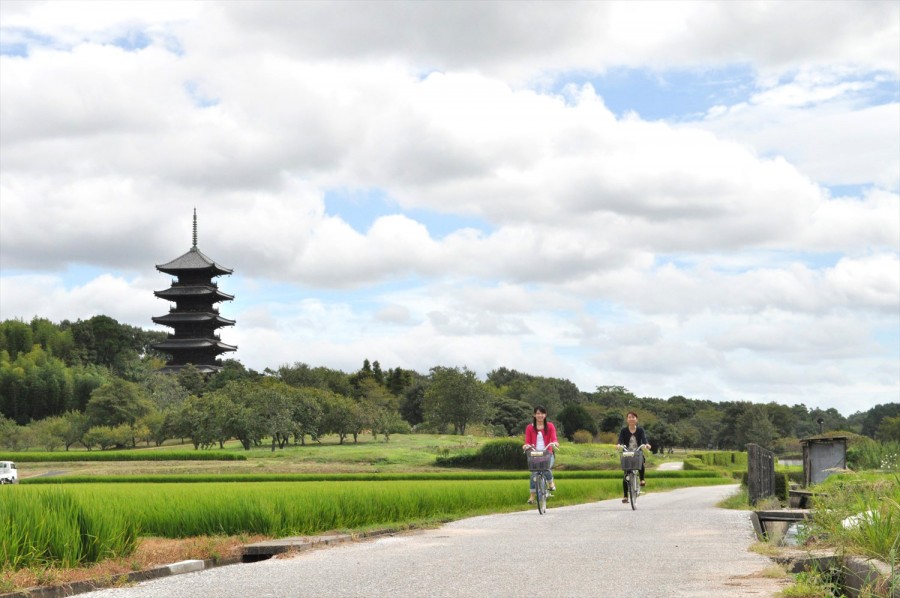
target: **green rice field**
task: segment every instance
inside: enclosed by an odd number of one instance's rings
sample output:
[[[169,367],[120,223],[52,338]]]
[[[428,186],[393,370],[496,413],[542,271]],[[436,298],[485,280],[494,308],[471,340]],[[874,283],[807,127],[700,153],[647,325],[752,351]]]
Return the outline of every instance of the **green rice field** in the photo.
[[[124,556],[134,549],[137,536],[176,538],[210,535],[260,534],[273,537],[317,534],[329,531],[359,531],[377,528],[401,528],[440,522],[473,515],[526,509],[527,477],[519,473],[517,479],[280,482],[227,483],[215,482],[177,483],[86,483],[57,486],[23,484],[4,488],[0,500],[0,528],[10,532],[0,535],[0,562],[5,569],[59,562],[69,566],[114,556]],[[559,478],[559,491],[552,500],[554,507],[617,497],[621,492],[621,478]],[[734,483],[726,477],[664,477],[647,478],[654,491],[690,486]]]

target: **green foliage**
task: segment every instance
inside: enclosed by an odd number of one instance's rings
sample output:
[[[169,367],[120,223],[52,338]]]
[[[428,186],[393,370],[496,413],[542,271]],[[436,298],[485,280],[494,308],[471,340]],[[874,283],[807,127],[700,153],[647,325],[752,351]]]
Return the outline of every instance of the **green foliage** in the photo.
[[[647,426],[646,430],[648,438],[654,452],[660,452],[669,447],[673,447],[677,442],[678,438],[675,427],[663,421],[658,421],[652,423]]]
[[[693,454],[689,457],[699,459],[703,464],[730,469],[746,469],[748,461],[748,456],[746,452],[728,451],[712,451]]]
[[[900,546],[900,475],[863,475],[847,473],[832,475],[816,488],[819,492],[815,497],[809,535],[827,538],[829,544],[841,546],[850,552],[881,560],[887,563],[898,563]]]
[[[573,436],[573,442],[577,444],[587,444],[593,442],[593,437],[592,433],[586,430],[577,430]]]
[[[99,452],[95,451],[63,452],[28,452],[12,453],[8,452],[0,453],[0,460],[10,460],[18,463],[35,462],[86,462],[109,461],[193,461],[197,460],[208,461],[241,461],[246,460],[246,456],[240,453],[221,451],[208,451],[198,452],[187,450],[151,450],[129,451],[109,451]]]
[[[492,395],[476,377],[475,373],[465,368],[433,367],[431,371],[431,383],[424,394],[423,407],[426,419],[441,424],[453,426],[455,434],[465,434],[467,425],[471,423],[481,423],[488,417]]]
[[[490,420],[491,424],[502,427],[506,435],[511,436],[521,434],[524,430],[528,423],[531,423],[533,415],[533,410],[532,406],[525,402],[511,399],[501,396],[494,400],[493,405],[493,414]]]
[[[137,419],[149,413],[152,407],[143,389],[135,383],[116,378],[111,381],[97,388],[92,394],[85,411],[91,424],[96,426],[103,425],[114,427],[123,424],[133,425]]]
[[[478,452],[478,462],[483,467],[503,469],[518,469],[528,465],[524,455],[521,441],[517,438],[511,439],[503,439],[491,441],[481,446]]]
[[[578,404],[568,404],[557,414],[556,419],[561,426],[563,435],[569,440],[573,440],[576,431],[581,430],[587,431],[592,435],[596,434],[598,430],[596,424],[585,408]]]
[[[862,436],[857,436],[850,439],[847,450],[847,464],[850,469],[857,470],[871,470],[900,471],[900,442],[878,442]]]
[[[419,432],[452,430],[463,435],[469,427],[487,424],[494,434],[519,434],[530,417],[523,412],[537,404],[544,404],[563,435],[570,438],[578,429],[594,430],[586,421],[599,422],[601,431],[618,431],[624,410],[637,409],[656,449],[671,446],[741,449],[751,441],[783,454],[800,439],[819,434],[819,417],[826,433],[852,429],[883,441],[898,442],[900,403],[889,403],[846,418],[835,410],[807,409],[804,405],[754,404],[747,402],[717,403],[674,396],[666,400],[637,396],[621,386],[598,386],[595,392],[582,392],[568,380],[536,376],[501,367],[489,373],[485,384],[464,368],[433,367],[428,377],[398,368],[383,370],[378,361],[366,361],[356,374],[299,363],[260,375],[234,360],[224,360],[222,371],[207,378],[191,367],[183,368],[176,377],[155,372],[163,356],[152,349],[152,343],[166,337],[164,332],[142,330],[101,315],[83,321],[54,323],[42,318],[0,321],[0,416],[23,426],[70,412],[85,413],[95,392],[102,396],[111,388],[121,389],[124,382],[137,383],[150,408],[136,413],[110,401],[91,408],[92,425],[114,428],[126,423],[134,429],[134,439],[159,443],[170,437],[193,437],[201,447],[237,438],[248,448],[258,445],[264,435],[273,438],[272,449],[285,446],[291,436],[302,444],[325,433],[326,398],[316,397],[299,408],[289,391],[266,386],[274,379],[295,390],[312,389],[357,399],[343,435],[357,440],[362,430],[398,431],[405,428],[387,424],[397,413]],[[72,447],[86,430],[51,422],[0,434],[0,445],[7,448]],[[208,430],[191,430],[181,406],[189,395],[201,397],[240,381],[247,397],[228,394],[228,400],[214,405],[223,413],[202,419]],[[582,409],[588,414],[581,424],[566,421],[568,413]],[[289,408],[272,410],[273,403],[284,399]],[[200,412],[212,409],[213,403],[204,403]],[[333,417],[343,411],[331,409]]]
[[[887,442],[900,443],[900,416],[894,417],[885,417],[878,426],[876,433],[876,438],[882,442]]]

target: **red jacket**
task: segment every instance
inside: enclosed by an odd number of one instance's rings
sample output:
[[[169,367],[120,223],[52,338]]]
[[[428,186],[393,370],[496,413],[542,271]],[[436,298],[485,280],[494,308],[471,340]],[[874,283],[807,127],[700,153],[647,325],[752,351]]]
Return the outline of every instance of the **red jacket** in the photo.
[[[545,421],[543,433],[545,446],[554,442],[558,442],[555,425],[548,421]],[[535,429],[533,424],[528,424],[525,433],[525,444],[528,444],[536,446],[537,442],[537,432]],[[549,447],[548,450],[553,453],[553,447]]]

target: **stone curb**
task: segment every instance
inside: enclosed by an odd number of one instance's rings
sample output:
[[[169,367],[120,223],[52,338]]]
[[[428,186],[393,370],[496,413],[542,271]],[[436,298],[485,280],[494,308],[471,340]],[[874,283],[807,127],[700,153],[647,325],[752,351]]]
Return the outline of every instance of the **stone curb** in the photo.
[[[40,586],[14,592],[0,594],[0,598],[62,598],[92,591],[150,580],[222,566],[253,562],[267,559],[277,554],[304,551],[319,545],[328,545],[347,542],[355,540],[394,535],[402,532],[396,529],[384,529],[352,534],[338,534],[281,538],[243,546],[241,550],[241,555],[222,559],[194,560],[187,560],[140,571],[125,573],[109,577],[52,586]]]
[[[0,594],[0,598],[60,598],[106,588],[134,583],[221,566],[241,563],[242,559],[238,557],[230,557],[223,559],[195,560],[188,560],[140,571],[120,574],[106,578],[94,579],[53,586],[41,586],[10,593]]]

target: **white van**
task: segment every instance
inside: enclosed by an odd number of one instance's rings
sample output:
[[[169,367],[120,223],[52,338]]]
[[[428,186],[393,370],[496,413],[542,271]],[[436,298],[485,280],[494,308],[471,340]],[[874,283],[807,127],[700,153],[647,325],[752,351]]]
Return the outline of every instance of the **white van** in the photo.
[[[15,462],[5,461],[0,461],[0,484],[14,484],[18,483],[17,469]]]

